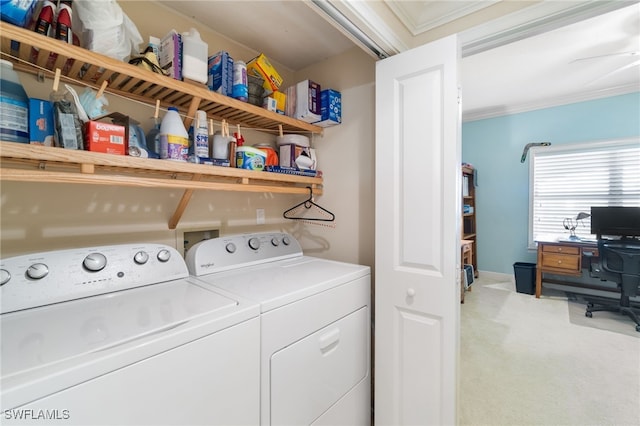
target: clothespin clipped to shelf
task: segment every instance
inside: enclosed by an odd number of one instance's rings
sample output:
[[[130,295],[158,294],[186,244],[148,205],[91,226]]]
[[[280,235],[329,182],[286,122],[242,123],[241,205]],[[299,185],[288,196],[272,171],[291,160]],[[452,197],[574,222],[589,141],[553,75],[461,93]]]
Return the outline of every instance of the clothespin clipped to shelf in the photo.
[[[58,68],[56,68],[52,89],[55,94],[58,91],[59,87],[60,80],[61,74],[61,70]]]
[[[158,123],[157,122],[159,117],[160,101],[161,100],[156,100],[154,115],[153,114],[154,122]]]
[[[279,124],[278,126],[279,132],[279,136],[282,137],[284,136],[283,132],[283,128],[282,124]]]
[[[237,133],[234,135],[236,139],[236,145],[239,147],[244,145],[244,139],[241,133],[240,125],[238,123],[237,128]]]
[[[214,133],[213,127],[214,129],[213,119],[209,119],[209,123],[208,132],[209,135],[213,135]],[[212,143],[212,139],[211,142],[209,143]]]
[[[225,119],[222,119],[221,126],[221,134],[224,138],[225,137],[229,136],[229,131],[228,124]]]

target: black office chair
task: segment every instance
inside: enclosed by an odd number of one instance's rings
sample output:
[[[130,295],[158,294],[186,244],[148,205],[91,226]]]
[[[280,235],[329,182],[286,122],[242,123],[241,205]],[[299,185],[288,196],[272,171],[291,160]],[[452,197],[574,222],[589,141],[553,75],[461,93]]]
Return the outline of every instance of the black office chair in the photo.
[[[617,283],[621,293],[619,304],[614,305],[610,303],[589,301],[585,313],[586,317],[592,317],[592,312],[603,311],[619,312],[630,317],[636,324],[636,331],[640,332],[640,309],[630,306],[630,297],[637,296],[640,285],[640,240],[612,240],[598,239],[598,245],[601,269],[597,272],[601,280],[612,281]]]

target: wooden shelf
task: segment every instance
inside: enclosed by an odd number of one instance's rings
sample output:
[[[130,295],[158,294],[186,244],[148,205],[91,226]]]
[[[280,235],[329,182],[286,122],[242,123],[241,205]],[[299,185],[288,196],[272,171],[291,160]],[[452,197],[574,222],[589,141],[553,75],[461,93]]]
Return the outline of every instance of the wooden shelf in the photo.
[[[229,124],[257,130],[278,133],[281,126],[283,132],[322,134],[323,128],[270,111],[211,91],[204,85],[181,82],[94,52],[53,39],[4,22],[0,22],[1,58],[12,61],[16,70],[53,78],[56,69],[62,69],[61,79],[74,83],[99,88],[105,80],[109,84],[104,91],[152,105],[159,99],[164,107],[174,106],[187,116],[185,126],[189,127],[197,109],[206,111],[208,118],[220,120],[225,119]],[[135,187],[178,188],[185,190],[173,216],[169,222],[169,229],[175,229],[186,208],[194,190],[211,190],[308,194],[308,186],[317,194],[322,194],[322,178],[314,178],[161,160],[148,159],[5,142],[0,142],[0,180],[5,181],[110,185]],[[40,50],[37,61],[34,65],[30,60],[32,47]],[[52,64],[46,64],[52,52],[58,57]]]
[[[207,190],[307,194],[310,186],[315,194],[322,195],[322,178],[315,178],[299,176],[179,162],[175,161],[139,158],[9,142],[0,142],[0,181],[88,184],[154,188],[174,188],[185,189],[185,193],[169,223],[169,229],[175,229],[187,205],[193,190]]]
[[[207,111],[208,118],[219,120],[224,119],[230,124],[265,131],[278,132],[280,124],[285,132],[297,132],[323,134],[323,128],[244,102],[210,91],[205,85],[185,83],[97,53],[0,21],[1,50],[2,58],[12,61],[16,70],[53,78],[56,68],[62,69],[61,79],[98,88],[107,80],[108,84],[106,91],[153,105],[159,99],[164,107],[175,106],[188,117],[194,117],[196,109]],[[30,60],[32,47],[39,49],[37,64],[32,64]],[[54,63],[46,67],[50,52],[58,55]],[[74,60],[71,66],[65,67],[67,60]]]
[[[471,245],[471,264],[473,265],[475,278],[478,276],[477,261],[476,206],[475,170],[471,167],[467,165],[462,165],[463,185],[462,204],[471,206],[472,212],[467,213],[461,212],[461,222],[462,233],[461,238],[464,240],[469,240]]]

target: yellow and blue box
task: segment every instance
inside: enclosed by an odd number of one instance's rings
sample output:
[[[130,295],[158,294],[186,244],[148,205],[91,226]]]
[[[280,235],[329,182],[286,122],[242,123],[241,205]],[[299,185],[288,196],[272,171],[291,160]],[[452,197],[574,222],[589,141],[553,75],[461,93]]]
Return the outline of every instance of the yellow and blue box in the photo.
[[[285,114],[285,111],[287,95],[285,93],[278,91],[272,92],[269,96],[275,99],[276,104],[276,108],[275,111],[280,114]]]
[[[341,93],[332,89],[326,89],[321,91],[320,98],[321,120],[312,124],[322,127],[328,127],[340,124],[342,120],[341,101]]]
[[[261,53],[261,54],[251,60],[247,64],[247,72],[251,74],[264,79],[264,83],[263,86],[269,93],[277,91],[282,84],[283,79],[269,61],[265,55]]]

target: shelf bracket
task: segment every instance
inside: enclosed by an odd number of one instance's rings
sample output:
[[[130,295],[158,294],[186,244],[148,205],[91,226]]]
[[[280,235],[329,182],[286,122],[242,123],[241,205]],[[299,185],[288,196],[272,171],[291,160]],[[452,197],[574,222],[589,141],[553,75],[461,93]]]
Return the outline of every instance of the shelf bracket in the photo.
[[[174,213],[169,222],[168,226],[170,230],[174,230],[179,222],[193,194],[194,190],[192,189],[186,189]],[[191,180],[194,181],[199,181],[203,178],[201,174],[195,174]]]
[[[186,129],[189,129],[195,116],[196,112],[198,109],[200,105],[202,98],[194,96],[191,100],[187,114],[187,115],[184,120],[184,125]]]

